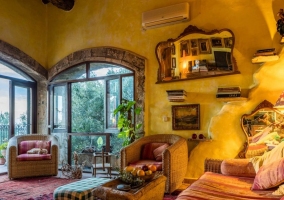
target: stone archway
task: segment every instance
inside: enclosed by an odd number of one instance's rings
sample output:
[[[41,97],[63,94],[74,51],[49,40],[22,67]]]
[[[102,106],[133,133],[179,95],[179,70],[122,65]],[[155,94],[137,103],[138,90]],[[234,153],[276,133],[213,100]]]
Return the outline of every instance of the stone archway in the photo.
[[[37,102],[35,102],[37,105],[37,133],[43,134],[47,134],[47,100],[47,77],[48,73],[46,69],[35,60],[31,57],[19,49],[5,42],[0,40],[0,59],[10,64],[23,71],[34,79],[37,83]]]
[[[56,75],[65,70],[73,66],[82,62],[89,61],[108,62],[108,63],[120,65],[126,67],[135,71],[135,78],[136,96],[135,100],[137,101],[137,106],[144,109],[145,87],[145,70],[146,60],[145,58],[134,53],[129,51],[113,47],[94,47],[96,48],[83,49],[70,54],[57,63],[51,68],[49,69],[48,74],[48,81],[51,81]],[[140,115],[137,120],[139,123],[143,123],[144,115]]]

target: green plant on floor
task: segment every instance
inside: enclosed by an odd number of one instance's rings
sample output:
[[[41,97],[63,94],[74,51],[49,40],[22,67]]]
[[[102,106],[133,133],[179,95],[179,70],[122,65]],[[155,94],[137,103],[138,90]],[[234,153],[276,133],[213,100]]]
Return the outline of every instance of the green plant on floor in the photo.
[[[0,145],[0,150],[4,150],[7,149],[8,143],[9,142],[5,142]]]
[[[4,157],[1,153],[0,151],[0,158],[4,158]]]
[[[119,112],[118,122],[117,126],[120,131],[118,134],[118,138],[122,138],[123,140],[123,146],[127,146],[135,140],[137,131],[142,127],[141,123],[134,124],[134,119],[132,115],[133,110],[135,115],[139,115],[140,114],[142,109],[140,108],[135,108],[136,101],[131,101],[123,100],[121,104],[114,110],[114,115],[118,114]]]

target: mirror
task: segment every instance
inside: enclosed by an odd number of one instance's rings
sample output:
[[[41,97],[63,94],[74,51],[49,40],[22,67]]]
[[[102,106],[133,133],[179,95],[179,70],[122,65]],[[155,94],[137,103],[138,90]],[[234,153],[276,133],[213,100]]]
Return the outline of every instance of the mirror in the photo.
[[[243,158],[247,157],[246,154],[250,146],[250,145],[254,146],[261,143],[256,142],[259,141],[263,138],[265,140],[261,140],[267,145],[271,144],[270,143],[269,138],[264,136],[266,136],[273,133],[273,139],[280,141],[283,136],[284,127],[282,124],[284,118],[284,114],[277,109],[273,108],[273,104],[266,100],[262,101],[250,114],[244,114],[241,119],[241,126],[247,138],[247,140],[244,145],[244,149],[239,153],[239,157]]]
[[[237,68],[236,62],[233,56],[233,50],[235,38],[233,33],[230,29],[215,30],[208,32],[206,32],[194,26],[190,25],[175,39],[168,39],[167,41],[159,42],[156,47],[156,55],[159,65],[157,83],[161,83],[187,80],[235,74],[239,74],[240,73]]]

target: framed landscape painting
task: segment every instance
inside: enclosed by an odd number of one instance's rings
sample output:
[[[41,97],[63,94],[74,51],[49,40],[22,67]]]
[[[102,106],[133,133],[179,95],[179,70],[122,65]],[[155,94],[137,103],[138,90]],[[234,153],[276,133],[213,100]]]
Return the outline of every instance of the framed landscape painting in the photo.
[[[200,130],[200,105],[198,104],[188,104],[184,105],[173,105],[172,108],[172,129],[175,130]]]

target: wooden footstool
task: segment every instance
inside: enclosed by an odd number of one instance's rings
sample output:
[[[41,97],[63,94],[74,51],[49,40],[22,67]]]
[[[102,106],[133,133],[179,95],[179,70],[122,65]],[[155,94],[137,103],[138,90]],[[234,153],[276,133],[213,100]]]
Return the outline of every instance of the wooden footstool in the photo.
[[[97,198],[101,200],[134,200],[132,199],[139,200],[159,200],[163,199],[165,190],[166,177],[162,175],[158,177],[149,182],[148,182],[142,187],[136,189],[132,189],[129,191],[121,191],[116,189],[117,185],[122,183],[120,180],[116,179],[113,180],[95,188],[93,191],[94,198]]]
[[[83,200],[81,199],[88,200],[93,200],[92,190],[96,187],[108,182],[112,180],[111,179],[105,178],[89,178],[85,179],[68,184],[59,187],[54,190],[53,196],[54,200],[64,200],[68,199],[73,200]]]

